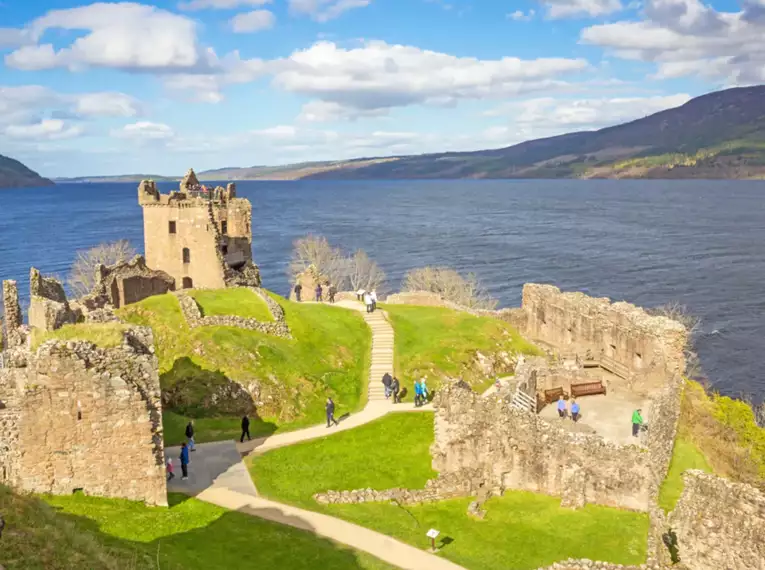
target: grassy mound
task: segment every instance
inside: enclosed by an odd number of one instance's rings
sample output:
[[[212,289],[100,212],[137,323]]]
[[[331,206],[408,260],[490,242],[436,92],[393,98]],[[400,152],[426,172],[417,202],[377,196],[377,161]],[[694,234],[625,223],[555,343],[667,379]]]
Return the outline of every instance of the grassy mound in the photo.
[[[264,301],[256,294],[245,288],[214,290],[196,290],[189,293],[196,301],[200,308],[203,316],[229,315],[255,319],[261,321],[273,321],[273,317]]]
[[[486,502],[487,517],[479,522],[465,513],[471,499],[458,499],[411,506],[377,503],[350,505],[320,505],[311,498],[314,493],[330,489],[345,490],[356,488],[382,489],[391,487],[422,488],[426,480],[434,475],[428,449],[433,440],[433,415],[429,413],[393,413],[364,426],[321,439],[274,450],[251,460],[250,469],[259,491],[268,497],[346,519],[422,548],[430,546],[425,534],[431,527],[441,531],[438,544],[441,555],[467,568],[477,570],[530,570],[570,557],[580,557],[626,564],[638,564],[646,560],[648,517],[644,514],[591,505],[576,511],[560,508],[560,499],[526,492],[510,492]]]
[[[371,334],[361,315],[354,311],[317,304],[299,304],[274,296],[284,309],[286,318],[294,339],[284,339],[238,328],[213,326],[190,329],[182,316],[177,298],[169,294],[150,298],[120,310],[120,316],[128,322],[152,327],[154,334],[163,391],[169,391],[182,381],[187,396],[183,410],[169,408],[164,414],[165,440],[167,444],[176,444],[183,440],[183,427],[193,412],[195,418],[197,441],[204,442],[239,437],[239,414],[228,416],[215,409],[206,411],[198,404],[210,391],[198,387],[216,388],[226,382],[237,381],[256,394],[255,401],[258,417],[251,425],[252,436],[319,423],[323,420],[325,398],[330,395],[336,401],[338,416],[361,407],[365,404]],[[240,290],[230,289],[210,293],[220,298],[213,303],[220,308],[239,298]],[[203,303],[210,307],[209,297]]]
[[[111,323],[91,323],[73,324],[65,325],[59,329],[54,331],[41,331],[38,329],[32,329],[32,347],[35,349],[48,340],[61,340],[65,341],[76,340],[80,340],[90,342],[102,348],[112,348],[122,345],[123,333],[127,326],[120,323],[109,322]]]
[[[167,570],[225,568],[247,570],[254,568],[288,568],[298,570],[318,568],[336,568],[342,570],[390,570],[390,566],[366,554],[353,551],[304,531],[262,520],[178,495],[170,495],[171,508],[151,508],[135,502],[87,497],[80,494],[63,497],[46,497],[45,501],[12,493],[0,486],[0,510],[6,518],[6,529],[1,540],[0,563],[8,570],[69,570],[76,567],[97,570],[145,570],[161,568]]]
[[[414,380],[427,375],[429,387],[434,388],[446,377],[459,377],[472,384],[478,392],[490,386],[494,378],[487,377],[477,364],[477,352],[489,357],[503,353],[539,354],[539,350],[523,338],[512,326],[500,320],[487,317],[479,317],[445,308],[404,305],[387,305],[383,308],[388,313],[395,331],[395,366],[398,377],[411,395]],[[510,371],[497,359],[498,368],[495,373],[501,375]]]

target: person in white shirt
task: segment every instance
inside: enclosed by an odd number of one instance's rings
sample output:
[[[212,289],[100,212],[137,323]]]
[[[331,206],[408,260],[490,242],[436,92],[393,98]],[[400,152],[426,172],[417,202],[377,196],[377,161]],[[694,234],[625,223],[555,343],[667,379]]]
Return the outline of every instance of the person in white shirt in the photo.
[[[377,295],[375,290],[374,290],[370,293],[370,297],[372,302],[372,311],[376,310],[377,299]]]
[[[363,288],[361,288],[356,292],[358,301],[362,301],[366,292]]]
[[[373,304],[371,294],[367,292],[365,292],[363,296],[364,302],[366,306],[367,312],[367,313],[371,313],[373,309]]]

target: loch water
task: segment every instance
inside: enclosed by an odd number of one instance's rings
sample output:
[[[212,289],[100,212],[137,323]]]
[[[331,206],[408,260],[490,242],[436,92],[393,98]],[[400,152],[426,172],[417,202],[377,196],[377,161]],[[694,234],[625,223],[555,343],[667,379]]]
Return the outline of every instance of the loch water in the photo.
[[[293,240],[308,233],[320,234],[347,250],[362,248],[385,269],[395,290],[408,269],[428,265],[445,265],[476,274],[503,306],[518,306],[523,282],[549,282],[562,288],[650,307],[677,300],[702,318],[702,330],[696,345],[704,371],[717,391],[730,395],[765,399],[765,374],[759,360],[765,347],[765,181],[343,181],[238,182],[238,193],[253,203],[253,255],[261,269],[264,285],[284,295],[288,290],[287,267]],[[137,183],[121,184],[62,184],[50,188],[0,190],[0,279],[16,279],[27,304],[29,266],[64,278],[77,250],[124,237],[142,250],[142,214],[137,202]],[[163,192],[176,184],[160,183]]]

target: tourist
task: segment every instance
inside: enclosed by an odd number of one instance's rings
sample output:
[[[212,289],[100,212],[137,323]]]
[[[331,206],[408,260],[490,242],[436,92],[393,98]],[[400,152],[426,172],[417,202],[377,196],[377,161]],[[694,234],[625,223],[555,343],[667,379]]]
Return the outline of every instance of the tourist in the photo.
[[[394,375],[391,387],[391,391],[393,395],[393,403],[395,404],[400,402],[399,394],[400,386],[399,380]]]
[[[315,291],[315,301],[317,302],[321,302],[322,300],[322,294],[323,290],[321,284],[317,284]]]
[[[377,295],[375,290],[374,290],[370,293],[370,297],[372,302],[372,311],[376,310],[377,306]]]
[[[297,302],[301,302],[301,298],[302,286],[299,282],[295,284],[294,290]]]
[[[415,397],[414,399],[415,403],[415,407],[419,407],[423,404],[423,399],[422,386],[420,380],[415,380],[414,387]]]
[[[334,284],[330,284],[328,292],[329,298],[329,302],[331,303],[335,303],[335,296],[337,292],[337,290]]]
[[[335,405],[332,399],[328,397],[326,405],[327,428],[331,427],[331,423],[334,423],[336,426],[339,425],[338,421],[334,417]]]
[[[241,433],[240,443],[242,443],[244,439],[245,433],[249,442],[251,439],[249,431],[249,427],[250,423],[248,416],[244,415],[241,422],[242,434]]]
[[[194,429],[193,424],[193,420],[190,420],[186,427],[185,434],[188,440],[188,444],[191,451],[195,451]]]
[[[426,383],[426,377],[421,378],[421,388],[422,396],[424,400],[425,403],[427,403],[429,399],[429,392]]]
[[[566,403],[563,396],[562,394],[559,398],[557,405],[557,408],[559,415],[560,418],[565,418],[567,414],[567,412]]]
[[[174,472],[174,467],[171,458],[167,458],[166,468],[167,474],[167,481],[171,480],[175,477]]]
[[[571,406],[571,415],[572,421],[576,423],[578,421],[580,413],[580,407],[579,403],[575,400],[573,400]]]
[[[367,292],[362,288],[358,288],[360,289],[356,292],[358,301],[363,301],[364,295]]]
[[[373,304],[372,300],[371,295],[369,292],[365,292],[363,296],[364,303],[366,306],[367,313],[371,313],[373,310]]]
[[[186,443],[183,443],[181,449],[180,458],[182,470],[182,480],[188,479],[189,450]]]
[[[643,419],[641,413],[642,409],[637,409],[633,412],[632,419],[632,433],[633,437],[638,437],[640,429],[643,424]]]
[[[385,392],[385,399],[389,398],[391,393],[392,377],[387,371],[382,378],[382,382],[384,386]]]

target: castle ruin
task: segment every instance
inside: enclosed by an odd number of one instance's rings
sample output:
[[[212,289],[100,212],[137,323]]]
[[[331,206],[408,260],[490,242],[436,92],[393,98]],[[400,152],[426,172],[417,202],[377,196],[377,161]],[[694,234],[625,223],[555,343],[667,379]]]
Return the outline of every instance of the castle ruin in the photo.
[[[164,271],[174,279],[177,289],[202,288],[223,288],[229,286],[260,287],[260,273],[252,258],[251,204],[247,199],[237,198],[235,184],[229,183],[225,189],[219,186],[210,190],[200,184],[194,172],[191,168],[181,182],[179,191],[161,194],[153,181],[143,180],[138,187],[138,200],[143,210],[146,263],[152,269]]]

